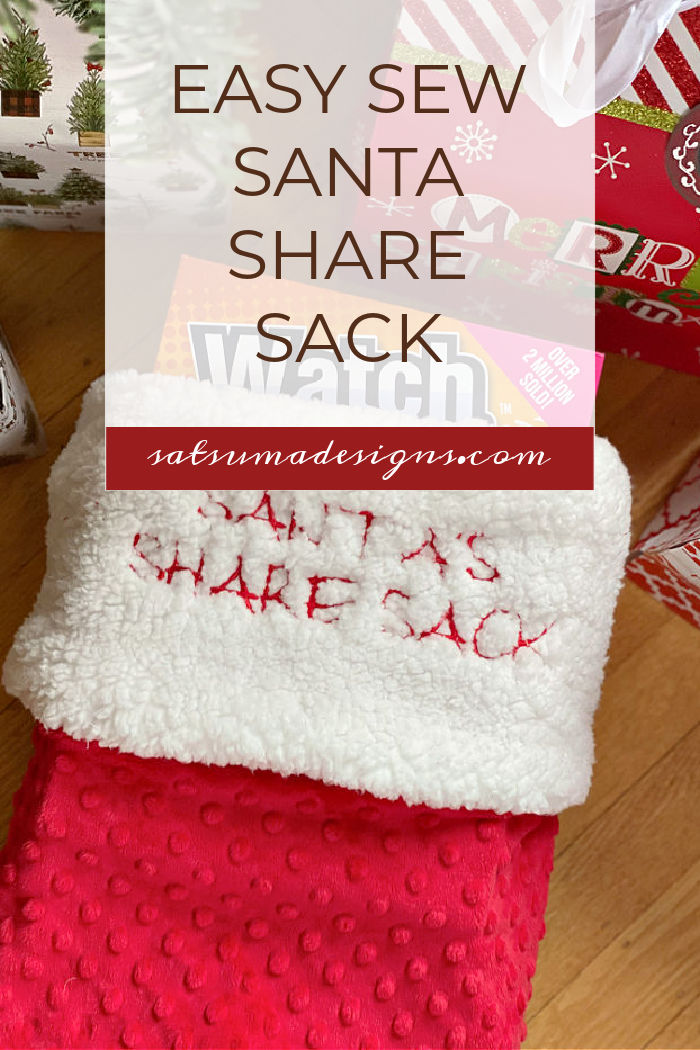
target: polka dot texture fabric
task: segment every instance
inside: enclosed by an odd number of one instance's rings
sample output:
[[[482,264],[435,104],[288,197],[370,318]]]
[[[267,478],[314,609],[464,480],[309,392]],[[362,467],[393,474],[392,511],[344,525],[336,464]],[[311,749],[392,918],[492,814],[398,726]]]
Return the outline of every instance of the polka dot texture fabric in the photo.
[[[332,1048],[504,1048],[520,1046],[545,909],[557,817],[430,809],[325,785],[304,777],[134,757],[37,727],[34,756],[20,791],[0,871],[0,1043],[3,1047]]]

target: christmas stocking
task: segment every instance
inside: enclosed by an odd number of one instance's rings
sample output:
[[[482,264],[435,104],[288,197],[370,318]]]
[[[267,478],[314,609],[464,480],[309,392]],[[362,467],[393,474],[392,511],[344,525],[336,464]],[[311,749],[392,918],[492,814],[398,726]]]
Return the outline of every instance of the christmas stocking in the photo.
[[[595,441],[596,488],[590,492],[104,492],[102,387],[88,394],[77,430],[51,476],[47,574],[35,610],[19,632],[5,669],[5,683],[36,715],[35,753],[19,793],[0,872],[0,1044],[4,1047],[506,1048],[520,1046],[543,921],[558,811],[585,799],[592,763],[592,723],[628,539],[629,487],[626,472],[609,444]],[[140,378],[136,405],[177,400],[183,424],[193,403],[212,421],[230,392],[163,377]],[[127,380],[114,395],[133,405],[135,379]]]

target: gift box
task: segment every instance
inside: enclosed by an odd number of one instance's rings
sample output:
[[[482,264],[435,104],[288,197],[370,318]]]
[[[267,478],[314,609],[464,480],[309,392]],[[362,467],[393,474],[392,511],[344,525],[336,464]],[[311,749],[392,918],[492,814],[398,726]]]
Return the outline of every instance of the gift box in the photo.
[[[631,554],[627,566],[627,575],[656,598],[696,626],[700,628],[700,459],[699,457],[677,487],[668,497],[661,509],[647,527]]]
[[[95,27],[96,10],[101,6],[93,0],[39,0],[30,8],[22,2],[10,11],[2,24],[4,35],[0,45],[0,226],[28,226],[51,230],[96,230],[104,227],[105,100],[101,43],[90,29]]]
[[[479,79],[488,62],[509,70],[526,63],[525,90],[565,131],[605,103],[596,116],[593,155],[596,194],[595,221],[577,212],[573,200],[562,213],[553,194],[549,212],[539,212],[552,250],[526,252],[527,262],[507,257],[502,270],[505,296],[512,300],[525,283],[530,296],[536,283],[544,290],[542,317],[552,313],[560,288],[582,275],[584,266],[596,270],[596,347],[693,373],[700,373],[700,227],[697,216],[700,188],[696,180],[700,116],[700,6],[652,0],[630,6],[610,0],[596,7],[596,99],[572,98],[569,74],[576,69],[581,57],[585,5],[521,5],[451,0],[436,5],[426,0],[404,0],[393,55],[396,62],[444,62],[457,55],[473,79]],[[466,157],[481,174],[504,143],[489,135],[488,122],[472,122],[463,138]],[[593,244],[594,258],[576,263],[566,249],[579,237]],[[552,165],[560,151],[551,150]],[[518,98],[518,107],[531,102]],[[557,85],[557,74],[567,86]]]
[[[522,12],[519,5],[452,0],[438,4],[425,0],[405,0],[400,12],[386,85],[409,94],[414,79],[427,67],[436,107],[429,120],[405,106],[401,112],[379,113],[370,145],[377,152],[409,142],[417,148],[415,157],[405,157],[408,173],[403,197],[395,197],[391,171],[382,172],[370,198],[359,200],[354,226],[369,239],[377,239],[379,229],[397,227],[415,237],[422,246],[415,263],[419,273],[432,278],[422,286],[394,277],[394,286],[415,301],[417,288],[424,308],[433,308],[463,319],[542,338],[593,346],[593,271],[571,262],[570,234],[577,235],[579,216],[593,217],[593,186],[585,170],[592,142],[592,122],[558,126],[530,95],[526,70],[532,50],[561,10],[555,3],[546,16],[533,6]],[[417,186],[426,161],[437,146],[442,147],[460,186],[432,183],[413,196],[409,186]],[[434,240],[447,252],[459,253],[458,262],[430,268],[425,249]],[[450,267],[467,276],[460,284],[440,278]]]
[[[434,317],[412,308],[401,313],[390,303],[265,276],[255,281],[255,311],[282,310],[290,323],[273,325],[277,337],[286,333],[295,348],[288,361],[280,359],[279,349],[251,323],[251,293],[232,281],[225,265],[185,256],[180,261],[154,371],[166,375],[196,376],[202,383],[246,388],[257,394],[283,393],[308,400],[340,405],[363,404],[416,417],[469,425],[526,427],[590,425],[602,363],[600,357],[574,347],[554,344],[447,317]],[[356,339],[366,352],[388,355],[366,367],[349,353],[347,334],[357,316],[387,316],[389,324],[365,322]],[[399,351],[401,316],[410,331],[429,323],[424,337],[439,359],[411,349],[404,362]],[[336,342],[341,361],[325,346],[308,346],[320,335],[315,316],[322,316]]]
[[[599,348],[700,375],[700,197],[696,180],[700,117],[700,6],[676,14],[628,88],[598,114],[596,122],[596,213],[599,224],[601,252],[597,286],[597,336]]]

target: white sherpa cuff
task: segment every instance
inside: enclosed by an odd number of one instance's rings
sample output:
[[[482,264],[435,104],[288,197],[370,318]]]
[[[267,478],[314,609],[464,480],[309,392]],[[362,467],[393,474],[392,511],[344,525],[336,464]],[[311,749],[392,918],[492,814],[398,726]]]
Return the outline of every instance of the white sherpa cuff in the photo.
[[[77,430],[51,472],[47,573],[34,611],[19,631],[5,668],[4,682],[46,726],[136,753],[297,773],[411,803],[551,814],[586,798],[593,755],[592,718],[597,703],[613,612],[628,545],[629,481],[615,451],[605,440],[596,439],[594,492],[104,492],[103,389],[98,383],[88,394]],[[198,384],[193,380],[139,379],[120,379],[110,397],[118,414],[180,388],[182,425],[197,421]]]

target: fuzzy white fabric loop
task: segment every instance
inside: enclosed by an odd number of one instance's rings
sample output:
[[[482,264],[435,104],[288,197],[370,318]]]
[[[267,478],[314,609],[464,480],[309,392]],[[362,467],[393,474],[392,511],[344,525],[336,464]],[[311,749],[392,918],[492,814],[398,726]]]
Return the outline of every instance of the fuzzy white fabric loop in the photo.
[[[104,492],[103,389],[98,383],[87,397],[77,430],[51,472],[47,573],[34,611],[19,631],[5,667],[4,682],[45,725],[135,753],[298,773],[385,797],[442,806],[551,814],[585,799],[593,755],[592,729],[614,608],[629,542],[629,480],[616,452],[601,438],[595,444],[596,489],[592,492]],[[242,397],[183,379],[121,377],[110,398],[119,414],[166,402],[183,425],[215,419],[199,398]]]

